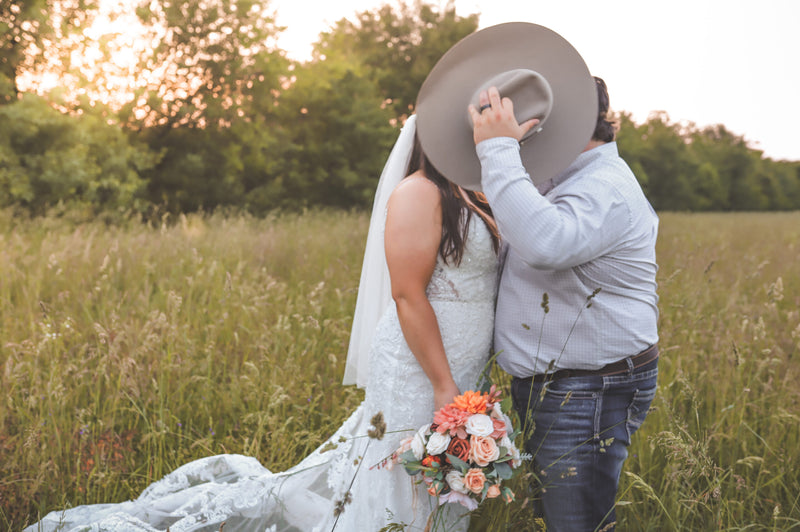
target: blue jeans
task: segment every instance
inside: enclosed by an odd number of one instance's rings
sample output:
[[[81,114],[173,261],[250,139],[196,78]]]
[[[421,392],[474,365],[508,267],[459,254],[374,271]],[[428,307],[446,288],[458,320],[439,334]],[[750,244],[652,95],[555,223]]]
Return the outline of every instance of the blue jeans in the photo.
[[[545,383],[536,383],[529,379],[514,378],[512,382],[512,396],[515,408],[520,416],[525,438],[525,451],[533,455],[533,469],[540,493],[534,496],[537,510],[545,520],[548,532],[577,532],[603,530],[613,530],[615,521],[615,501],[622,465],[627,457],[632,435],[643,422],[656,392],[658,359],[620,375],[569,377]]]

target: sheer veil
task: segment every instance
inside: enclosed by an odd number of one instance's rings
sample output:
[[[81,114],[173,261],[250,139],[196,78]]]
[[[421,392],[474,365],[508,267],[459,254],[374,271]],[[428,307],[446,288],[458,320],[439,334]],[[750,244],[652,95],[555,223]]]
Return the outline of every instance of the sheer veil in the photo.
[[[405,123],[383,169],[376,191],[368,233],[347,357],[343,383],[365,387],[369,374],[369,352],[376,325],[391,300],[390,279],[384,251],[384,234],[386,207],[389,198],[394,189],[406,175],[414,144],[416,115],[412,115]]]

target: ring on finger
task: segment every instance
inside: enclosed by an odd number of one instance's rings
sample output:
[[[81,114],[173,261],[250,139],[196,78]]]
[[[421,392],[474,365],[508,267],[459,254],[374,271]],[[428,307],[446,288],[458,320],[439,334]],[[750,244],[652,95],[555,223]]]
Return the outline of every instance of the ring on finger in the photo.
[[[486,109],[491,109],[492,106],[491,103],[486,103],[488,104],[484,104],[479,107],[479,113],[481,113]]]

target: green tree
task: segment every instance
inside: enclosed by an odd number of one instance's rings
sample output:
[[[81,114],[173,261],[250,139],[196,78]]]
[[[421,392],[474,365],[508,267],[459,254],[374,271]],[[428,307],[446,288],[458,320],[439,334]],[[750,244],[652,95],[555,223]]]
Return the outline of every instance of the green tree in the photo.
[[[31,72],[42,63],[69,64],[69,47],[64,46],[68,36],[85,27],[93,19],[99,0],[2,0],[0,4],[0,104],[13,102],[19,95],[18,78],[23,71]]]
[[[157,156],[145,146],[131,141],[118,124],[109,124],[106,113],[100,111],[86,112],[78,116],[67,115],[55,109],[39,96],[28,94],[16,102],[0,107],[0,120],[4,125],[0,130],[0,205],[19,205],[35,213],[42,213],[48,207],[60,203],[90,208],[93,212],[123,208],[140,209],[144,207],[141,195],[145,182],[138,176],[156,163]]]
[[[721,182],[727,193],[727,197],[722,204],[715,207],[727,210],[762,210],[768,207],[769,200],[763,192],[755,174],[757,163],[763,154],[749,148],[744,138],[734,134],[722,125],[714,125],[694,131],[689,135],[692,149],[698,159],[710,163],[716,168]]]
[[[471,14],[464,17],[457,15],[453,0],[439,7],[418,0],[413,4],[400,2],[395,5],[387,3],[378,8],[357,13],[354,20],[340,19],[330,31],[322,33],[313,53],[314,61],[331,60],[348,63],[358,62],[368,69],[366,75],[377,83],[381,95],[390,106],[394,115],[399,117],[413,112],[417,94],[425,78],[439,58],[457,42],[477,29],[479,14]]]
[[[251,205],[264,204],[263,198],[270,194],[278,194],[282,199],[282,203],[292,205],[324,205],[341,207],[368,206],[371,202],[380,172],[396,133],[390,121],[392,117],[391,110],[382,104],[382,98],[374,80],[370,79],[360,65],[328,59],[298,66],[294,83],[281,97],[277,112],[288,142],[279,172],[274,179],[250,194]]]
[[[643,125],[635,126],[628,116],[623,115],[618,140],[621,153],[631,167],[636,169],[647,178],[646,189],[649,198],[654,208],[664,210],[691,210],[695,208],[698,167],[681,133],[681,125],[670,122],[666,113],[654,113]]]
[[[158,126],[164,129],[179,127],[226,127],[238,120],[248,120],[254,109],[262,113],[269,109],[287,74],[288,62],[283,51],[275,47],[275,39],[282,28],[278,27],[263,3],[252,0],[168,0],[163,2],[143,2],[137,10],[139,17],[150,30],[150,36],[155,44],[150,55],[142,59],[136,97],[123,111],[123,118],[135,120],[138,125],[148,127]]]
[[[165,151],[161,163],[147,174],[149,198],[174,210],[189,210],[241,203],[254,173],[264,172],[264,168],[252,169],[253,164],[271,165],[263,154],[270,151],[270,157],[281,157],[274,115],[276,100],[288,81],[289,63],[283,51],[276,48],[275,39],[280,30],[263,4],[252,0],[179,0],[144,4],[138,10],[139,17],[150,27],[157,42],[151,55],[143,60],[144,85],[138,87],[136,97],[122,109],[121,115],[131,127],[139,129],[151,147]],[[238,159],[247,154],[245,163]]]

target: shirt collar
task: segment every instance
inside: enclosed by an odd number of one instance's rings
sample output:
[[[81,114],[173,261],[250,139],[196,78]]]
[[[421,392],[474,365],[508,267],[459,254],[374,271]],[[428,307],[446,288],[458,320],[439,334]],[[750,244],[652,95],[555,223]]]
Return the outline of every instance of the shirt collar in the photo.
[[[587,167],[596,160],[607,157],[618,157],[618,149],[615,141],[605,143],[587,151],[580,153],[572,163],[562,172],[556,175],[552,180],[552,189],[564,182],[577,173]]]

